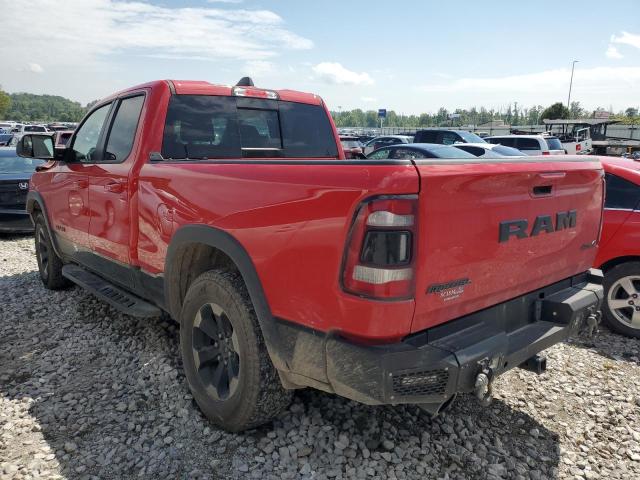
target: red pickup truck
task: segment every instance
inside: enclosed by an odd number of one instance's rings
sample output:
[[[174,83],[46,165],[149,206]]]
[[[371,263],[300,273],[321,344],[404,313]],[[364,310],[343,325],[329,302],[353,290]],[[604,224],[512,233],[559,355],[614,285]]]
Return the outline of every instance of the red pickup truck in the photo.
[[[434,415],[460,392],[474,392],[483,401],[490,399],[493,378],[516,366],[542,372],[546,362],[538,353],[596,319],[602,299],[602,275],[593,266],[602,221],[603,171],[598,158],[582,156],[504,158],[346,160],[332,119],[322,99],[314,94],[256,88],[247,77],[231,87],[195,81],[158,81],[127,89],[99,102],[84,118],[65,149],[55,149],[49,136],[26,134],[18,146],[19,155],[50,160],[33,176],[27,206],[36,227],[36,252],[43,285],[53,290],[75,282],[129,315],[156,316],[165,311],[179,322],[184,370],[195,400],[208,417],[228,430],[241,430],[266,422],[288,404],[292,390],[310,386],[369,404],[418,404]]]

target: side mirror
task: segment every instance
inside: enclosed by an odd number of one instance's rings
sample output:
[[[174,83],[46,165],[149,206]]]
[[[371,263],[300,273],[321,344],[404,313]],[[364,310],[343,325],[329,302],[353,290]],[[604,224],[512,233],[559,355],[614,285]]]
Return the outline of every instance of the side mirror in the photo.
[[[26,134],[20,138],[16,146],[16,152],[18,156],[28,158],[35,158],[45,160],[53,160],[55,155],[54,145],[52,136],[48,135]]]

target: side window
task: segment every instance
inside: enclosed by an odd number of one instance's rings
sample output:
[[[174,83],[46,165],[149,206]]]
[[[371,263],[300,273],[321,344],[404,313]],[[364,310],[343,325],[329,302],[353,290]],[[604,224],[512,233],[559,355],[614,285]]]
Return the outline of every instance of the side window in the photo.
[[[505,137],[501,138],[489,139],[490,143],[496,144],[500,144],[504,146],[513,147],[515,147],[515,141],[516,139],[512,137]]]
[[[382,148],[380,149],[375,151],[367,156],[368,159],[380,160],[389,158],[391,150],[387,148]]]
[[[640,187],[618,176],[607,173],[605,177],[606,181],[606,189],[605,208],[636,209],[640,201]]]
[[[450,132],[442,132],[440,136],[440,140],[438,143],[446,145],[451,145],[460,140],[459,136],[457,134]]]
[[[392,158],[402,160],[408,160],[421,159],[426,158],[424,154],[417,150],[406,148],[397,148],[393,150]]]
[[[486,152],[484,148],[473,146],[462,144],[461,145],[457,145],[454,147],[469,153],[477,157],[479,157],[483,156]]]
[[[436,131],[432,131],[426,130],[428,131],[422,131],[417,133],[415,138],[415,142],[418,143],[436,143],[437,136],[437,132]]]
[[[517,138],[517,148],[523,151],[542,150],[542,148],[540,145],[539,140],[532,138]]]
[[[137,129],[138,123],[144,100],[144,96],[140,95],[133,97],[125,98],[120,103],[112,125],[110,131],[105,150],[105,160],[110,161],[121,162],[125,160],[130,154]]]
[[[96,156],[96,150],[102,129],[109,110],[112,104],[107,104],[95,110],[79,128],[74,139],[72,149],[76,161],[85,162],[91,162],[99,160]]]
[[[170,101],[166,117],[161,156],[168,159],[240,158],[241,155],[235,99],[230,97],[197,95],[173,95]]]

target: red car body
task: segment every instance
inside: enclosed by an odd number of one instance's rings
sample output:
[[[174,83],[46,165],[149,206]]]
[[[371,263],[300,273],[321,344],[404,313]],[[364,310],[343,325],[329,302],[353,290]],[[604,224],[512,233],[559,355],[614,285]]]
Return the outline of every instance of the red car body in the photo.
[[[598,273],[587,273],[593,263],[602,210],[602,170],[597,158],[563,156],[494,161],[377,161],[346,160],[328,110],[319,96],[287,90],[273,92],[250,87],[240,90],[248,105],[272,101],[321,107],[329,125],[336,155],[318,158],[246,157],[172,160],[161,156],[170,101],[181,96],[234,97],[236,88],[189,81],[157,81],[120,92],[98,103],[76,130],[69,147],[82,140],[83,126],[105,104],[110,110],[99,137],[104,140],[119,104],[138,95],[144,99],[130,153],[121,163],[57,161],[33,176],[29,210],[43,212],[57,252],[64,262],[82,267],[122,290],[155,305],[179,320],[185,292],[194,277],[211,267],[214,260],[201,254],[205,248],[223,252],[242,274],[254,304],[272,361],[289,387],[309,385],[369,403],[419,403],[433,405],[436,411],[458,391],[472,391],[477,374],[486,371],[491,377],[516,366],[544,348],[565,338],[599,307]],[[406,260],[386,269],[365,259],[367,242],[398,233],[409,250]],[[403,390],[387,382],[425,369],[445,372],[440,390]],[[583,298],[580,308],[568,309],[567,291]],[[428,343],[455,337],[450,345]],[[401,229],[384,222],[407,221]]]
[[[609,294],[612,286],[621,278],[633,278],[634,271],[640,277],[640,216],[640,163],[629,159],[613,157],[602,157],[602,162],[607,178],[607,196],[604,209],[602,234],[599,249],[594,265],[602,269],[605,274],[605,296]],[[611,307],[608,298],[604,310],[605,318],[613,329],[628,335],[640,338],[640,320],[637,314],[635,321],[627,315],[617,316]],[[630,301],[635,302],[633,296],[637,292],[630,292],[632,297]],[[623,314],[632,312],[624,310]],[[630,304],[626,309],[631,310]],[[627,323],[626,319],[633,320]],[[640,288],[640,284],[635,286]]]

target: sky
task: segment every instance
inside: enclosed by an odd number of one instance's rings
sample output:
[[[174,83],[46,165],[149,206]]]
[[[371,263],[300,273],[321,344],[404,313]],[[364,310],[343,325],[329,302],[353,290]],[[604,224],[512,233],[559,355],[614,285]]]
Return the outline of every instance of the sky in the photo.
[[[14,0],[0,0],[0,10],[16,13],[2,21],[3,52],[0,67],[0,85],[5,91],[57,94],[85,104],[124,88],[160,78],[202,80],[223,84],[235,84],[240,77],[250,74],[257,87],[308,91],[321,95],[332,110],[385,108],[407,114],[483,106],[500,110],[515,102],[524,107],[567,101],[572,61],[576,62],[571,99],[588,109],[603,108],[617,111],[640,105],[640,1],[540,0],[533,2],[459,0],[455,2],[430,1],[292,0],[30,0],[19,7]]]

